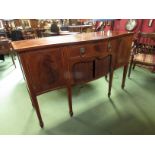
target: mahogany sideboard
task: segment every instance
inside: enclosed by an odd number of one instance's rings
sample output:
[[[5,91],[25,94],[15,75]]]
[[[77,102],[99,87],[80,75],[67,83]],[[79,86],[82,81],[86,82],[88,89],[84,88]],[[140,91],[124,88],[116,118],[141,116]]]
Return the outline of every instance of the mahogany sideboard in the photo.
[[[128,63],[130,55],[132,41],[133,37],[133,33],[115,32],[106,33],[102,32],[81,33],[81,34],[65,36],[58,36],[43,38],[27,40],[17,41],[12,42],[12,46],[17,53],[21,66],[28,88],[33,107],[35,108],[39,121],[41,127],[45,126],[44,125],[40,112],[39,105],[38,106],[37,96],[43,93],[53,90],[66,87],[68,96],[69,110],[71,116],[73,115],[72,106],[72,85],[80,84],[88,82],[109,74],[109,87],[108,96],[110,96],[113,74],[114,70],[120,67],[124,67],[122,84],[122,88],[124,88],[126,75],[128,67]]]

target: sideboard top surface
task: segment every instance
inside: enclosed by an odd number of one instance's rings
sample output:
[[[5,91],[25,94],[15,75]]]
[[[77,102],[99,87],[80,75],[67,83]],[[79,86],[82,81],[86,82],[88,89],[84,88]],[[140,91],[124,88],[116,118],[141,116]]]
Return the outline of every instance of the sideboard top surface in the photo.
[[[96,32],[84,33],[74,35],[58,36],[49,37],[43,38],[33,39],[27,40],[13,41],[12,44],[13,48],[18,52],[29,51],[29,50],[42,48],[54,46],[67,45],[79,43],[84,42],[88,42],[93,41],[102,40],[110,38],[115,38],[120,36],[124,36],[133,34],[134,33],[122,32],[114,32],[116,31],[105,33],[101,31],[100,32]]]

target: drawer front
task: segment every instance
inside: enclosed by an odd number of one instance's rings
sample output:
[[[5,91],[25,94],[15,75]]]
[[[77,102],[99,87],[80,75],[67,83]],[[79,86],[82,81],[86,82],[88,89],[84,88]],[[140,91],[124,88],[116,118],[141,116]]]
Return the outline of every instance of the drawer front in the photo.
[[[94,53],[95,55],[93,48],[92,50],[92,45],[90,44],[85,44],[83,45],[75,45],[70,47],[69,52],[69,58],[84,58],[94,56]]]
[[[92,47],[93,49],[97,55],[104,54],[109,52],[108,48],[108,44],[109,45],[107,40],[104,41],[95,43],[92,45]]]
[[[109,44],[107,40],[105,40],[105,41],[93,43],[81,45],[75,45],[70,47],[69,52],[69,58],[83,58],[92,57],[99,56],[103,54],[107,54],[109,51],[108,46]]]

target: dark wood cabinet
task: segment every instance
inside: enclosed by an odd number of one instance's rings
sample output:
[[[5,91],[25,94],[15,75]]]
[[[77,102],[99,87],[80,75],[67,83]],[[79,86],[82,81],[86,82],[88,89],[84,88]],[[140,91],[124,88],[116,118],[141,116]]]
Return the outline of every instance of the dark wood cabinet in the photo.
[[[12,45],[17,52],[25,78],[27,82],[28,88],[32,102],[32,104],[36,111],[41,127],[43,127],[43,123],[40,112],[36,96],[48,91],[53,90],[64,87],[66,87],[68,96],[69,110],[71,116],[73,115],[72,106],[72,85],[84,83],[91,81],[106,75],[110,73],[108,95],[110,96],[111,89],[112,83],[113,71],[120,67],[124,67],[123,77],[122,84],[122,88],[124,88],[126,75],[130,53],[133,35],[133,33],[128,33],[112,32],[112,36],[107,36],[100,32],[94,32],[90,33],[65,36],[61,36],[44,38],[13,42]]]

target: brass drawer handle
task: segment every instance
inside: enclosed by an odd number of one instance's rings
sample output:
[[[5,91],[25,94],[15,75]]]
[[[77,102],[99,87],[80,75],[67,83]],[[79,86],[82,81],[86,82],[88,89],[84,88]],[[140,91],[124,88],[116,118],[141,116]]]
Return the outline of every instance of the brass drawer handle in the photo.
[[[85,48],[81,47],[80,50],[80,54],[84,54],[85,52]]]

